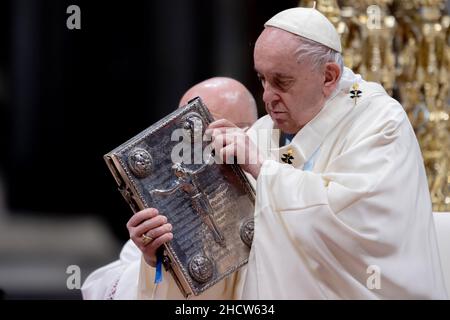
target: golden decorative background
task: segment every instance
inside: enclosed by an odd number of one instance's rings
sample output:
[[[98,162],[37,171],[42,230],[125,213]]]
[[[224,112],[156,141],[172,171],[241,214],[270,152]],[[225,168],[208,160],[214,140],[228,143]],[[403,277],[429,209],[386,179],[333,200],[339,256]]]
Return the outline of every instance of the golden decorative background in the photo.
[[[343,47],[344,64],[361,75],[367,80],[381,83],[389,94],[400,101],[408,115],[420,143],[426,169],[432,202],[434,211],[450,211],[450,130],[449,109],[450,55],[449,44],[450,34],[449,30],[450,20],[445,0],[376,0],[352,1],[318,0],[315,7],[331,20],[340,34]],[[300,1],[301,6],[312,7],[314,1]]]

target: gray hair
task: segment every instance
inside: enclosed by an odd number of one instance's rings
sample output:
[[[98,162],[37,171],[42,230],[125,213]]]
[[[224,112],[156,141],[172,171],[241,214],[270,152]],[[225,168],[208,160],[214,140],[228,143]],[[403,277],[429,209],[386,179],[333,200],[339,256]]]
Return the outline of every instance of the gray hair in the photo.
[[[295,52],[297,58],[297,62],[302,62],[306,60],[311,64],[313,70],[319,70],[325,63],[329,62],[333,62],[337,63],[341,71],[340,78],[343,72],[343,60],[342,55],[338,52],[326,46],[312,40],[299,36],[299,45]]]

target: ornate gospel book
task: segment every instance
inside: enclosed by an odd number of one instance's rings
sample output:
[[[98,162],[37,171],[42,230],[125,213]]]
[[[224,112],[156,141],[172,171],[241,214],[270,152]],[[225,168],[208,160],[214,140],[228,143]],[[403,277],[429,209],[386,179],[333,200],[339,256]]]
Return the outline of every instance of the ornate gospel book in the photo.
[[[238,164],[220,164],[214,159],[210,142],[205,137],[205,128],[214,120],[200,98],[196,98],[105,155],[104,159],[116,182],[119,190],[134,212],[150,207],[157,208],[161,215],[165,215],[173,227],[173,240],[163,246],[162,255],[163,265],[172,275],[185,297],[200,294],[247,263],[253,236],[254,190]]]

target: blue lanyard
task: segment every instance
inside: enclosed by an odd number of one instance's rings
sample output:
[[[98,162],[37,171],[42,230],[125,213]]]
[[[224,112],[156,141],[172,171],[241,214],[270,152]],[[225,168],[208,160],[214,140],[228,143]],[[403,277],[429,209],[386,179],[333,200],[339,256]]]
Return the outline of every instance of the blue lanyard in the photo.
[[[163,254],[160,250],[157,254],[157,260],[155,278],[154,283],[157,284],[159,284],[163,279],[162,266]]]

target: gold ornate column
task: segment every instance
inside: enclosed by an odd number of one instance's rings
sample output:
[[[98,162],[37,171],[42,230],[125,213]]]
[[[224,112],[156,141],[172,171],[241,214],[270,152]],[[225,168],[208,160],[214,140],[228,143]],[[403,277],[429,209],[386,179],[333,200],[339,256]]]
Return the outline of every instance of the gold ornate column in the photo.
[[[418,37],[417,64],[415,76],[415,87],[419,89],[421,94],[418,98],[417,104],[411,106],[414,113],[413,121],[422,151],[427,174],[434,211],[450,211],[450,141],[449,98],[450,67],[449,28],[449,17],[441,14],[445,2],[441,0],[422,0],[415,3],[421,5],[416,22],[420,32]],[[401,80],[399,87],[403,85]]]
[[[450,102],[449,98],[450,76],[450,17],[445,14],[445,0],[365,0],[356,2],[348,0],[316,0],[316,8],[329,18],[336,27],[341,37],[345,65],[361,75],[367,80],[380,82],[387,91],[402,103],[414,128],[420,144],[425,164],[433,207],[433,211],[450,211]],[[299,1],[302,6],[312,7],[314,0]]]

